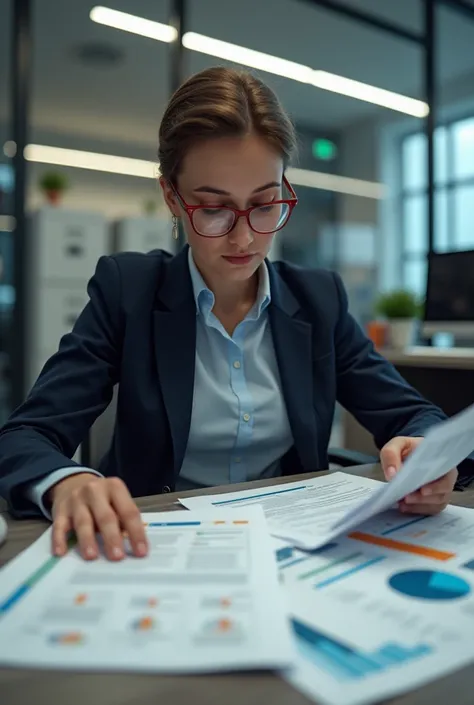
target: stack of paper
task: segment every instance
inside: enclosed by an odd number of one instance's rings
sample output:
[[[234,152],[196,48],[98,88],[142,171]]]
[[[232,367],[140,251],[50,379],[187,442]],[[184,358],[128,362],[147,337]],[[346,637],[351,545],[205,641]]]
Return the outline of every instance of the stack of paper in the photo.
[[[130,555],[120,562],[109,562],[103,557],[93,562],[85,562],[74,548],[63,559],[50,556],[51,539],[50,530],[2,571],[0,582],[0,665],[77,669],[164,672],[192,672],[237,669],[282,668],[292,663],[294,651],[271,543],[262,511],[258,506],[237,511],[221,510],[216,512],[184,513],[175,512],[144,514],[150,546],[149,557],[137,559]]]

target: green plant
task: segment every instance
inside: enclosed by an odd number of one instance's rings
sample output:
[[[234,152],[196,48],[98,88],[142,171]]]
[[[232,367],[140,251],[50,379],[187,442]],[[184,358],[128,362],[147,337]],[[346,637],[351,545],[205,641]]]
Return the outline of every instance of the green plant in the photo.
[[[157,211],[157,205],[156,201],[152,199],[149,199],[143,202],[143,210],[146,215],[154,215]]]
[[[66,190],[68,186],[68,181],[66,176],[62,173],[58,171],[48,171],[43,173],[40,179],[39,184],[43,191],[48,192],[61,192]]]
[[[385,293],[380,295],[375,306],[376,313],[388,319],[413,319],[421,316],[422,308],[422,304],[414,294],[410,291],[401,289]]]

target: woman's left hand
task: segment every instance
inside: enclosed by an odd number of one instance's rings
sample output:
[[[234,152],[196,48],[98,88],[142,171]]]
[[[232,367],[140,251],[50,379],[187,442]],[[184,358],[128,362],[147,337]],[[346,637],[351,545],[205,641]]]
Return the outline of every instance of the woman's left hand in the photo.
[[[454,468],[441,478],[422,487],[417,491],[407,496],[399,502],[399,509],[403,512],[417,514],[436,514],[442,511],[449,503],[458,474],[458,469]],[[404,461],[424,439],[420,437],[395,437],[384,446],[381,451],[381,464],[386,479],[390,481],[400,469]]]

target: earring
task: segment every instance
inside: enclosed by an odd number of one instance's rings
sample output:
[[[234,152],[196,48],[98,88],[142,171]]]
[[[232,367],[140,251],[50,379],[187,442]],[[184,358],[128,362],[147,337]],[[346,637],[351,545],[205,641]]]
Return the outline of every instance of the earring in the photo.
[[[172,218],[173,227],[172,228],[172,235],[175,240],[178,240],[179,237],[178,220],[177,216],[173,215]]]

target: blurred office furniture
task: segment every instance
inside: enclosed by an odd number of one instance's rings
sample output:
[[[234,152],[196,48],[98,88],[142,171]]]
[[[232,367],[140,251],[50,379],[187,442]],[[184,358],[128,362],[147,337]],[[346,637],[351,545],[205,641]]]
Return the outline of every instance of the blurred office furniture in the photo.
[[[162,249],[171,253],[175,252],[176,248],[176,243],[172,237],[172,225],[171,220],[163,217],[128,217],[121,220],[116,223],[113,230],[112,245],[113,252],[128,251],[142,252],[145,253],[155,249]]]
[[[474,344],[474,250],[430,254],[428,261],[428,268],[426,301],[422,333],[423,337],[430,337],[438,333],[449,333],[453,335],[456,341],[467,341]]]
[[[79,314],[88,301],[87,284],[94,272],[99,258],[109,251],[107,226],[104,217],[95,213],[70,211],[62,208],[44,207],[33,214],[29,221],[28,233],[27,294],[27,372],[28,388],[35,381],[47,359],[56,352],[61,338],[71,330]]]
[[[404,351],[396,350],[380,350],[381,354],[393,364],[403,377],[425,397],[440,407],[448,416],[452,416],[474,403],[474,348],[438,348],[421,346],[410,348]],[[376,449],[371,436],[349,413],[345,412],[342,419],[342,442],[344,446],[365,453],[375,453]]]

